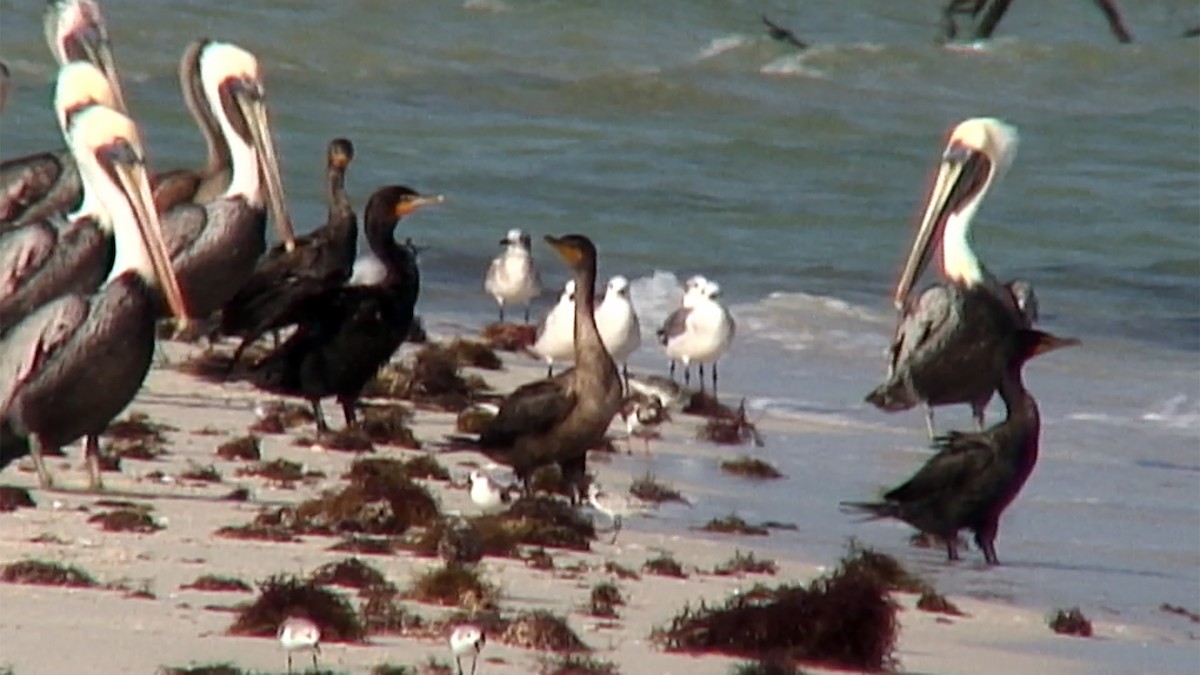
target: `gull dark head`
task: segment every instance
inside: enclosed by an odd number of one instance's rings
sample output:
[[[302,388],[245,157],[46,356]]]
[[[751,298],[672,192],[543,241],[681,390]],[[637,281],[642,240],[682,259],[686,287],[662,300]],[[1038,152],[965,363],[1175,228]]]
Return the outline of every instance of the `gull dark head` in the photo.
[[[51,51],[60,66],[76,61],[86,61],[97,67],[108,81],[115,100],[115,105],[109,106],[123,112],[126,108],[107,32],[106,24],[98,3],[93,0],[52,0],[48,3],[44,19],[45,36]]]
[[[896,288],[893,300],[898,308],[904,306],[912,289],[938,248],[942,248],[947,226],[953,218],[965,231],[991,185],[1006,172],[1015,156],[1019,136],[1013,126],[994,118],[973,118],[960,123],[951,133],[943,152],[913,245]],[[975,284],[982,280],[982,268],[970,251],[955,251],[956,257],[946,261],[945,275],[952,280],[967,284]]]
[[[350,164],[354,157],[354,146],[350,140],[343,138],[336,138],[329,143],[327,154],[327,163],[329,167],[344,169]]]

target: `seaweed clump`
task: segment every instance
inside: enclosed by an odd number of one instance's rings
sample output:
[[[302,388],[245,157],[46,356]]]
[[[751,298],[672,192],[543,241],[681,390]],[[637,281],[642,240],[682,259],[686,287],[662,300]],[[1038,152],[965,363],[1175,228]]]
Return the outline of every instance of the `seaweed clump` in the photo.
[[[494,608],[499,592],[495,586],[484,579],[475,566],[469,565],[448,564],[425,571],[415,579],[405,593],[406,597],[419,602],[448,606],[457,606],[472,610]]]
[[[550,659],[544,660],[540,666],[540,675],[618,675],[619,671],[614,663],[602,660],[586,654],[569,653]]]
[[[798,669],[796,665],[783,658],[772,658],[768,657],[760,660],[738,664],[730,671],[731,675],[802,675],[802,671]]]
[[[375,443],[411,449],[421,449],[421,444],[416,438],[410,425],[413,417],[412,411],[402,405],[369,405],[363,407],[361,419],[358,426],[365,436]]]
[[[657,558],[648,559],[643,566],[643,571],[650,574],[679,578],[686,578],[688,576],[679,563],[667,553],[663,553]]]
[[[322,640],[328,642],[357,642],[362,640],[365,633],[361,622],[348,601],[341,595],[322,587],[311,581],[302,581],[291,576],[275,575],[258,584],[261,593],[255,601],[240,611],[237,618],[229,630],[229,634],[274,637],[280,623],[288,617],[299,616],[307,617],[320,627]]]
[[[14,511],[21,508],[35,508],[36,504],[30,495],[28,490],[24,488],[12,486],[0,486],[0,513],[5,513]]]
[[[616,585],[610,582],[600,582],[591,589],[588,613],[593,616],[605,618],[613,618],[617,617],[616,607],[624,605],[625,601]]]
[[[666,502],[676,502],[687,503],[680,492],[660,481],[653,475],[648,472],[632,483],[629,489],[630,494],[645,502],[659,504]]]
[[[157,671],[163,675],[244,675],[246,671],[232,664],[224,663],[220,664],[204,664],[192,666],[178,667],[163,667]]]
[[[347,475],[350,484],[338,490],[328,491],[321,496],[304,502],[296,508],[294,528],[298,531],[319,534],[347,533],[385,535],[400,535],[413,526],[427,526],[440,516],[438,504],[427,489],[411,480],[404,471],[402,463],[389,463],[368,458],[355,461]]]
[[[361,458],[354,463],[344,477],[352,481],[369,479],[373,477],[400,476],[411,480],[420,479],[428,479],[446,481],[450,479],[450,472],[431,455],[425,454],[406,460],[379,457]]]
[[[234,577],[215,575],[202,575],[191,583],[181,586],[181,589],[185,589],[214,592],[251,592],[252,588],[243,581]]]
[[[472,340],[465,340],[461,338],[455,338],[447,347],[448,351],[453,354],[458,365],[464,367],[473,367],[485,370],[498,370],[502,369],[502,363],[492,347],[486,344]]]
[[[248,429],[251,433],[274,434],[281,434],[292,428],[306,424],[315,422],[315,417],[313,413],[308,407],[285,401],[273,401],[261,405],[256,408],[256,420]]]
[[[212,464],[203,466],[189,462],[189,468],[179,475],[179,479],[194,481],[204,483],[220,483],[223,479],[219,471]]]
[[[118,532],[132,532],[144,534],[152,534],[164,528],[150,516],[150,508],[145,506],[131,506],[98,513],[88,518],[88,523],[98,523],[103,531]]]
[[[748,419],[745,408],[745,399],[743,399],[736,411],[709,416],[704,426],[697,431],[697,439],[723,445],[740,445],[752,443],[757,447],[762,447],[764,442],[755,424]]]
[[[1053,612],[1048,621],[1049,626],[1055,633],[1083,637],[1093,637],[1093,625],[1083,614],[1079,607],[1068,609],[1059,609]]]
[[[722,460],[719,465],[722,472],[752,479],[765,480],[777,479],[785,477],[774,466],[762,460],[744,455],[731,460]]]
[[[261,451],[259,442],[257,437],[252,434],[227,441],[218,446],[216,454],[223,459],[232,461],[234,460],[257,461],[261,460]]]
[[[595,528],[592,522],[561,500],[543,496],[519,499],[505,512],[477,516],[472,520],[482,539],[485,554],[509,557],[517,556],[517,546],[521,544],[534,546],[584,551],[590,550],[590,543],[595,537]]]
[[[356,558],[348,558],[325,564],[314,571],[310,578],[313,583],[319,585],[334,585],[362,590],[378,587],[385,587],[389,585],[384,576],[380,571]]]
[[[306,470],[300,463],[282,458],[278,458],[269,462],[260,462],[253,466],[241,468],[236,472],[238,476],[256,476],[264,479],[271,483],[290,488],[296,482],[325,477],[324,472]]]
[[[469,405],[474,395],[487,389],[487,384],[477,377],[463,378],[460,373],[457,357],[446,347],[434,344],[426,344],[415,356],[410,369],[399,366],[385,366],[363,393],[368,396],[381,396],[409,400],[418,405],[456,413]]]
[[[487,325],[482,332],[482,337],[493,349],[514,352],[522,351],[532,346],[537,339],[535,326],[500,322]]]
[[[732,513],[724,517],[713,519],[698,529],[702,531],[729,534],[736,534],[758,536],[765,536],[769,534],[768,528],[750,524],[736,514]]]
[[[110,423],[102,435],[110,440],[107,454],[122,458],[153,460],[166,453],[165,449],[167,441],[165,433],[169,431],[177,431],[177,427],[152,421],[147,414],[139,412],[131,412],[126,418]]]
[[[656,629],[652,637],[665,645],[668,650],[692,653],[719,653],[732,656],[758,658],[768,655],[789,662],[811,662],[835,668],[878,672],[894,664],[893,654],[898,633],[897,608],[888,596],[888,589],[876,578],[857,568],[838,567],[831,574],[815,580],[808,586],[786,585],[770,588],[760,585],[730,598],[720,606],[710,607],[703,602],[696,608],[687,606],[664,628]]]
[[[362,594],[365,600],[360,611],[361,620],[367,631],[374,633],[383,633],[405,635],[422,629],[427,624],[421,616],[409,610],[399,601],[400,595],[399,591],[390,585],[367,588]]]
[[[590,650],[567,623],[566,619],[546,610],[523,611],[510,621],[498,637],[498,642],[521,648],[543,651],[562,652],[582,652]]]
[[[720,576],[727,576],[743,574],[764,574],[773,575],[777,573],[779,567],[773,560],[757,558],[753,552],[744,554],[739,550],[735,550],[735,555],[729,560],[715,567],[712,574]]]
[[[77,587],[93,587],[98,585],[95,579],[87,572],[75,566],[38,560],[24,560],[0,566],[0,582],[19,584]]]

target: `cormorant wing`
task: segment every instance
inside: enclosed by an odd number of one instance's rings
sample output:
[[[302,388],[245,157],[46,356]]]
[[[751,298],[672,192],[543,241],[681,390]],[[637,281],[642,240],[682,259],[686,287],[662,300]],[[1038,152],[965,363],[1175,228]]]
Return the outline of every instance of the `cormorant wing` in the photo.
[[[896,368],[910,359],[914,353],[935,339],[957,316],[955,308],[957,291],[947,285],[935,285],[923,291],[913,304],[908,307],[899,320],[891,348],[891,360],[889,366],[889,379]]]
[[[661,345],[666,345],[671,338],[681,335],[687,330],[687,320],[692,311],[691,308],[680,307],[672,312],[666,319],[663,325],[657,332]]]
[[[90,309],[88,300],[77,295],[66,295],[44,305],[16,325],[0,342],[0,418],[5,416],[12,401],[23,385],[74,336],[78,328],[88,315]]]
[[[498,413],[480,436],[480,444],[485,447],[503,447],[511,444],[517,436],[544,433],[553,427],[568,415],[577,403],[577,396],[566,387],[566,378],[561,376],[532,382],[515,389],[501,404]]]
[[[41,267],[52,254],[57,240],[56,232],[40,223],[32,223],[28,225],[0,230],[0,301],[16,292],[25,278],[33,271]]]
[[[886,493],[884,497],[887,501],[902,502],[919,501],[942,492],[956,492],[964,485],[980,476],[996,461],[999,451],[993,434],[985,432],[962,432],[954,431],[934,439],[934,446],[940,450],[915,474],[908,481]]]

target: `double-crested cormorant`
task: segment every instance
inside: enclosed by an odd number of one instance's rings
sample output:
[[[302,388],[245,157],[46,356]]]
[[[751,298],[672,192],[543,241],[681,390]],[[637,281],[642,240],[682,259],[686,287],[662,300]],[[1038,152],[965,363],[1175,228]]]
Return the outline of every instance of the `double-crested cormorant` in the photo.
[[[67,293],[92,293],[108,275],[113,259],[113,229],[108,212],[93,189],[84,191],[84,199],[73,213],[17,223],[0,225],[0,336],[41,304]],[[106,104],[114,102],[108,83],[96,67],[86,62],[73,62],[60,69],[56,87],[56,110],[65,134],[69,124],[68,119],[80,110],[95,103]],[[69,146],[70,152],[87,152],[81,145]],[[72,166],[76,166],[79,159],[72,157]]]
[[[364,229],[371,248],[388,269],[385,278],[378,284],[367,286],[336,286],[307,299],[296,315],[299,319],[295,333],[253,367],[251,379],[258,388],[275,393],[306,398],[311,402],[319,430],[328,430],[320,405],[321,398],[336,396],[341,404],[348,426],[356,423],[354,406],[363,388],[399,347],[409,332],[419,291],[419,274],[415,253],[394,240],[394,229],[401,218],[424,206],[442,203],[442,196],[425,197],[404,186],[389,186],[376,191],[370,199],[364,213]]]
[[[227,188],[232,177],[232,161],[229,147],[208,101],[199,60],[204,50],[212,41],[207,39],[198,39],[189,44],[182,55],[179,68],[179,80],[185,104],[196,122],[205,141],[206,149],[206,165],[199,169],[178,169],[165,172],[154,176],[154,195],[156,207],[160,213],[165,213],[184,203],[203,204],[218,198]]]
[[[604,297],[596,311],[596,321],[602,340],[615,362],[621,364],[623,376],[627,385],[628,378],[627,359],[641,346],[641,330],[639,320],[630,298],[630,285],[628,279],[621,275],[615,275],[608,281]]]
[[[530,348],[533,353],[541,357],[547,363],[547,377],[553,376],[553,367],[555,362],[568,362],[574,359],[574,324],[575,280],[570,278],[566,283],[557,303],[551,309],[538,325],[534,344]]]
[[[931,438],[934,434],[932,406],[969,402],[981,429],[984,411],[1002,375],[1003,362],[995,353],[1009,343],[1014,330],[1032,325],[1022,306],[1036,313],[1036,302],[1025,282],[1013,282],[1018,292],[999,283],[985,268],[969,246],[969,227],[986,193],[1012,161],[1017,142],[1016,129],[990,117],[965,120],[952,131],[919,230],[895,293],[895,301],[901,312],[891,350],[887,380],[868,395],[865,400],[888,412],[910,409],[919,403],[927,405],[927,425]],[[928,288],[915,299],[909,297],[912,287],[940,246],[945,282]]]
[[[64,148],[11,159],[0,163],[0,223],[22,224],[39,220],[77,208],[81,201],[82,187],[76,166],[69,150]],[[107,81],[107,87],[92,87],[96,93],[93,102],[124,112],[125,105],[104,19],[97,3],[92,0],[53,0],[48,3],[44,19],[47,43],[60,67],[76,61],[88,62],[95,66]],[[64,136],[67,128],[62,109],[56,105]]]
[[[736,332],[736,324],[727,308],[719,302],[720,286],[716,282],[702,278],[692,280],[696,283],[685,293],[683,305],[668,317],[658,332],[659,340],[671,362],[671,374],[673,378],[675,360],[682,360],[685,370],[685,386],[690,381],[690,365],[693,361],[699,364],[701,391],[705,388],[704,363],[712,363],[713,396],[717,395],[717,361],[729,349]]]
[[[106,283],[93,294],[65,294],[37,309],[0,339],[0,468],[20,456],[32,452],[42,486],[53,483],[41,455],[86,435],[91,487],[100,488],[97,437],[128,404],[140,388],[151,363],[155,339],[155,323],[161,291],[175,316],[186,317],[187,311],[164,244],[147,177],[143,151],[135,126],[126,116],[102,106],[92,106],[73,117],[68,140],[80,161],[79,167],[114,224],[115,260]]]
[[[347,282],[350,277],[357,251],[357,218],[344,189],[345,172],[353,157],[353,146],[350,141],[340,138],[330,142],[327,153],[327,190],[328,212],[327,223],[307,236],[297,238],[293,249],[289,251],[282,245],[276,245],[258,262],[250,279],[224,307],[222,312],[221,333],[241,337],[244,341],[233,358],[236,362],[245,347],[270,330],[278,329],[296,322],[295,310],[309,297]]]
[[[573,501],[578,501],[586,474],[586,452],[601,442],[609,425],[621,407],[622,387],[620,375],[598,332],[594,314],[595,307],[596,249],[588,237],[575,234],[558,238],[546,236],[547,243],[555,249],[573,271],[576,284],[574,319],[575,339],[575,367],[555,377],[528,383],[515,390],[501,403],[499,411],[480,435],[479,445],[483,453],[495,461],[511,466],[528,491],[530,477],[536,468],[553,463],[559,464],[565,482],[573,487]]]
[[[540,276],[531,256],[531,236],[518,229],[511,229],[499,243],[505,249],[491,261],[485,280],[485,290],[494,297],[499,306],[499,321],[504,322],[504,309],[506,304],[523,304],[525,309],[524,315],[525,323],[529,323],[530,302],[542,292]]]
[[[970,529],[988,564],[998,564],[994,543],[1000,517],[1022,488],[1036,464],[1039,450],[1040,418],[1036,400],[1023,386],[1021,374],[1024,363],[1035,355],[1063,347],[1079,344],[1077,340],[1060,338],[1032,329],[1018,329],[1012,336],[1012,343],[1005,353],[999,391],[1007,409],[1007,419],[982,432],[951,432],[934,440],[934,447],[939,451],[908,481],[886,493],[882,502],[866,503],[843,503],[848,507],[867,512],[875,518],[897,518],[926,533],[945,539],[949,560],[958,560],[957,534],[960,529]]]
[[[291,249],[295,237],[283,198],[277,158],[269,126],[264,89],[257,60],[252,54],[231,44],[210,41],[199,55],[201,77],[206,100],[218,122],[230,150],[232,174],[228,187],[220,197],[203,205],[183,204],[162,216],[164,233],[174,266],[195,317],[205,317],[219,309],[237,293],[250,277],[259,258],[266,249],[265,227],[268,203],[284,245]]]

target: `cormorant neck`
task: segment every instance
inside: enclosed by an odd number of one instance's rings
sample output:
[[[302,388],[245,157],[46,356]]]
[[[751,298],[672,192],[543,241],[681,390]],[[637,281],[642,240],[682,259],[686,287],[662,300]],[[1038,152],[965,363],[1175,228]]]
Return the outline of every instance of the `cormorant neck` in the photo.
[[[1035,433],[1040,427],[1040,416],[1036,401],[1023,385],[1022,374],[1025,359],[1014,359],[1015,363],[1010,363],[1003,374],[1000,380],[998,391],[1006,407],[1006,423],[1018,422],[1027,427],[1032,428]]]
[[[583,365],[589,361],[582,356],[589,351],[598,351],[603,354],[607,355],[595,321],[595,290],[596,268],[595,260],[590,260],[575,270],[575,356],[577,365]]]
[[[330,165],[327,170],[327,196],[328,210],[327,223],[342,229],[350,228],[356,230],[356,216],[344,188],[345,178],[345,167]]]
[[[367,242],[371,251],[383,265],[387,275],[380,285],[392,285],[405,282],[411,275],[413,267],[413,254],[405,247],[398,244],[394,238],[394,232],[400,220],[390,206],[370,203],[364,217],[364,229]]]

